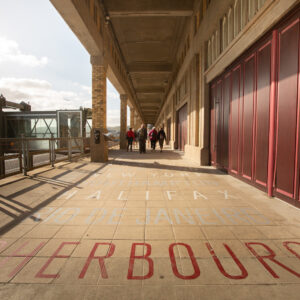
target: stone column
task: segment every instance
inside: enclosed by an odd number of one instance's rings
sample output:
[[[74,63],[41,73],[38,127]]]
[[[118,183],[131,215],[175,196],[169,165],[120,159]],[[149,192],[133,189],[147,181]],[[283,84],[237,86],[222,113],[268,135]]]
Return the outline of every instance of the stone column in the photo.
[[[0,98],[0,138],[5,138],[4,129],[4,114],[2,110],[2,106],[6,105],[5,104],[5,100]],[[4,160],[0,160],[0,178],[4,177],[5,175],[5,167]],[[0,142],[0,156],[4,156],[4,143],[2,142]]]
[[[130,108],[130,127],[133,128],[134,131],[134,124],[135,126],[134,122],[135,110],[134,108]]]
[[[104,138],[103,134],[107,132],[106,121],[106,80],[107,64],[103,56],[91,56],[92,72],[92,121],[91,144],[91,162],[104,162],[108,161],[108,145]],[[96,142],[94,133],[100,130],[100,139],[99,143]]]
[[[126,94],[122,94],[121,96],[120,94],[120,149],[126,149],[127,147],[126,133],[127,131],[127,101],[128,97]]]

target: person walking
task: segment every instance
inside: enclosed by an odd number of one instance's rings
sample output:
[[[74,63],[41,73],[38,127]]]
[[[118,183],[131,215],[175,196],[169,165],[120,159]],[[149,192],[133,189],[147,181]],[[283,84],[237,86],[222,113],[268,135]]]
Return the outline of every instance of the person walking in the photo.
[[[150,132],[149,131],[149,136],[151,143],[151,147],[152,151],[156,151],[155,150],[157,139],[157,132],[154,126]]]
[[[144,123],[143,125],[142,123],[141,127],[138,132],[139,146],[139,152],[142,153],[146,153],[146,146],[147,134],[147,130]]]
[[[129,130],[126,135],[127,141],[128,141],[127,146],[127,152],[129,151],[129,147],[131,152],[132,152],[132,145],[133,141],[135,138],[134,131],[133,133],[132,128],[129,128]]]
[[[164,131],[163,127],[161,127],[158,133],[157,137],[159,142],[160,148],[160,152],[162,152],[163,148],[164,141],[166,140],[166,135]]]

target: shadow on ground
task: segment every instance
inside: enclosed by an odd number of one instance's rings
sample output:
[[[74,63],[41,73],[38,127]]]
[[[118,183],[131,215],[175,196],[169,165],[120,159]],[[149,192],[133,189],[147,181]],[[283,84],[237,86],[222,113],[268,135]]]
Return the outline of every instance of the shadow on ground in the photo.
[[[13,219],[0,226],[0,235],[3,235],[25,219],[29,217],[37,222],[41,221],[31,215],[48,205],[59,197],[85,181],[105,167],[108,164],[101,164],[101,166],[92,171],[82,169],[90,163],[81,161],[79,165],[71,167],[73,163],[66,163],[59,167],[48,169],[30,176],[25,176],[1,185],[0,186],[0,212]],[[33,192],[48,184],[51,185],[53,193],[49,192],[49,197],[40,201],[34,202],[32,206],[15,200],[18,197],[30,191]],[[75,171],[82,173],[82,176],[79,180],[70,182],[59,179]],[[52,177],[42,176],[54,170],[58,170],[62,172]],[[19,185],[23,183],[25,187],[17,191],[14,185],[18,184]],[[12,190],[12,192],[7,195],[3,193],[4,187]],[[24,183],[29,180],[32,182],[37,182],[32,185],[28,186]]]

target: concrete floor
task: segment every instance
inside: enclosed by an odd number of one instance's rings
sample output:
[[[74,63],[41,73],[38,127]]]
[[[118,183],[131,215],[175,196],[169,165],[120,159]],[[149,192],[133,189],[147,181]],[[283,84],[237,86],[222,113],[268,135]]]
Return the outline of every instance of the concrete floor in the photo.
[[[55,168],[41,168],[29,173],[28,177],[16,176],[0,180],[0,299],[146,299],[210,299],[300,299],[300,210],[277,199],[270,199],[262,192],[232,177],[210,168],[200,168],[184,159],[179,153],[170,151],[142,154],[135,152],[111,151],[109,164],[90,163],[87,158],[75,162],[57,164]]]

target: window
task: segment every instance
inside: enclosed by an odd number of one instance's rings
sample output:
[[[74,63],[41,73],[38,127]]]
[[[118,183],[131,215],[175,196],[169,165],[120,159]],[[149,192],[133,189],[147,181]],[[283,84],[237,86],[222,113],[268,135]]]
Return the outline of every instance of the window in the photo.
[[[259,9],[264,5],[265,1],[266,0],[258,0],[258,9]]]
[[[227,17],[225,16],[223,17],[222,26],[222,50],[223,50],[227,47],[228,43],[228,28]]]
[[[258,9],[258,0],[253,0],[249,1],[249,13],[248,11],[249,20],[251,20],[254,16],[256,13]]]
[[[212,61],[211,53],[212,54],[211,42],[209,39],[207,47],[207,66],[209,67],[211,65]]]
[[[212,63],[215,61],[216,57],[216,48],[215,37],[213,34],[211,44],[212,52],[211,50],[212,54],[211,57]]]
[[[234,36],[234,27],[233,12],[231,7],[228,12],[228,43],[229,45],[232,40],[233,40]]]
[[[240,0],[236,0],[234,6],[234,37],[236,37],[239,33],[241,29],[241,5]]]
[[[248,14],[249,4],[249,0],[241,0],[241,26],[242,28],[245,27],[248,22]],[[250,0],[253,1],[255,0]]]
[[[220,35],[219,30],[216,30],[215,35],[215,59],[219,56],[220,52]]]

